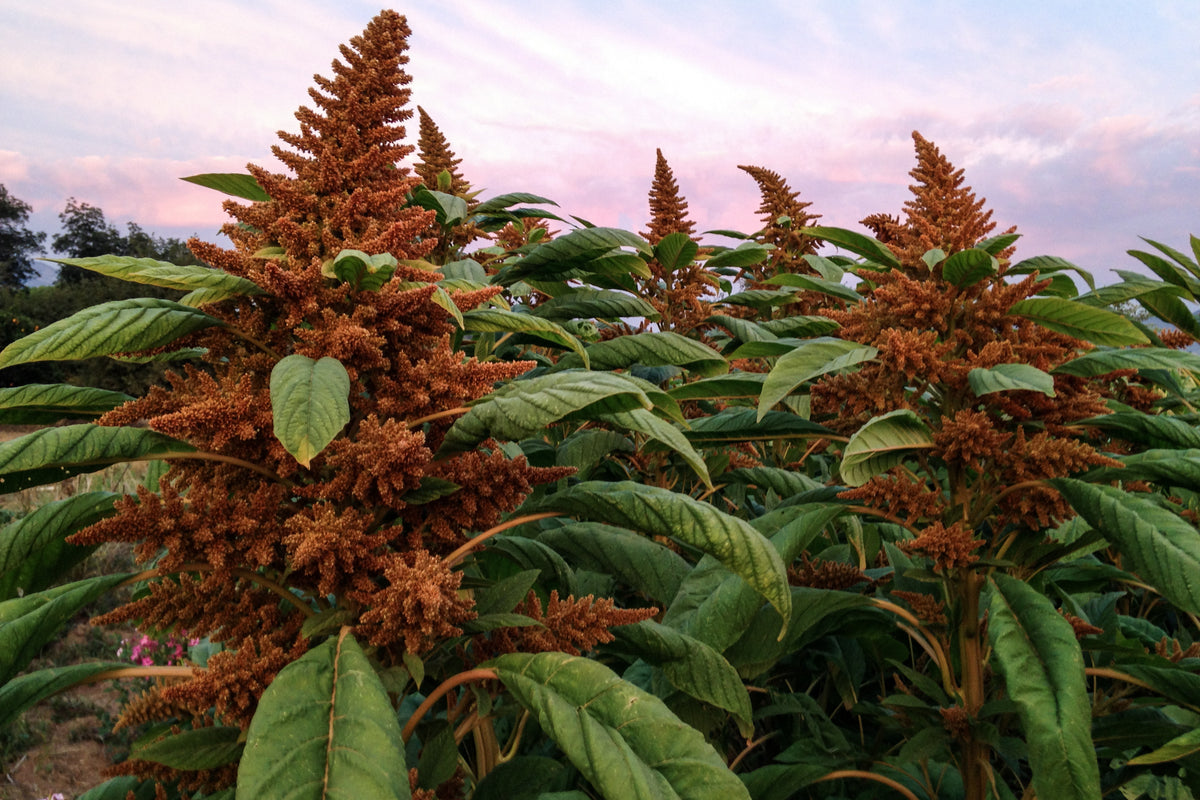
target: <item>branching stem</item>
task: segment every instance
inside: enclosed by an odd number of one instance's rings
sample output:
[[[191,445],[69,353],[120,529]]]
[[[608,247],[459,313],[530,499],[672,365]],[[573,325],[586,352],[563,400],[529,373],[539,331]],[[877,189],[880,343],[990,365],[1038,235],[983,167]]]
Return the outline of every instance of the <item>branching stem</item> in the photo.
[[[498,680],[499,676],[493,669],[477,668],[459,673],[449,678],[442,683],[423,701],[410,718],[402,731],[402,738],[404,742],[408,742],[420,721],[439,700],[449,692],[459,686],[473,681]]]

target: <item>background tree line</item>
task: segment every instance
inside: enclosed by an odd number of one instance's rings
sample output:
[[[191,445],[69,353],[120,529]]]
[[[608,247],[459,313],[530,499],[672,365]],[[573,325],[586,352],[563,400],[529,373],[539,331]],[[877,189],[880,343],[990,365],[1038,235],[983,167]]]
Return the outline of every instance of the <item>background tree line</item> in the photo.
[[[29,230],[30,205],[10,194],[4,185],[0,183],[0,310],[0,348],[31,332],[97,303],[138,296],[152,296],[177,299],[181,293],[152,287],[148,295],[145,288],[68,265],[61,265],[54,283],[42,286],[29,285],[38,275],[36,259],[46,252],[47,233]],[[60,214],[61,231],[51,237],[49,251],[61,257],[78,258],[113,255],[148,258],[180,264],[198,264],[183,240],[157,236],[131,221],[124,232],[107,220],[102,209],[71,197]],[[95,386],[138,394],[160,378],[163,368],[158,364],[125,364],[105,358],[74,362],[47,362],[6,369],[0,376],[0,387],[57,382]]]

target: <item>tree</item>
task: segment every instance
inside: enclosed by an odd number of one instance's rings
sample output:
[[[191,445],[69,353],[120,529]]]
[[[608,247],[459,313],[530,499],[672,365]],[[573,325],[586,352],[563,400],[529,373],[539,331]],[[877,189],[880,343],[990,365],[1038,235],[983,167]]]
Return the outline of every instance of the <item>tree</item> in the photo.
[[[29,230],[26,225],[32,209],[30,205],[10,194],[5,186],[0,183],[0,285],[10,288],[20,288],[37,274],[30,255],[42,247],[46,234]]]

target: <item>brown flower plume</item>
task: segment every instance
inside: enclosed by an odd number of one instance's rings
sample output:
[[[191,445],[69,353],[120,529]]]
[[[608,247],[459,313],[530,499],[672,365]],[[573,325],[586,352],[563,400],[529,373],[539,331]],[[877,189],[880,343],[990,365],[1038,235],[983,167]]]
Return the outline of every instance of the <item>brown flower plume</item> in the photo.
[[[661,329],[684,333],[693,329],[711,314],[710,304],[703,299],[716,293],[713,279],[702,263],[692,259],[670,271],[655,258],[649,265],[651,278],[638,281],[640,293],[659,313],[659,325]],[[652,245],[657,245],[665,237],[674,233],[683,233],[695,242],[694,223],[687,216],[688,204],[681,194],[675,176],[659,148],[656,152],[656,167],[649,197],[650,215],[649,230],[642,233]],[[709,251],[701,248],[698,255]]]
[[[157,494],[146,490],[118,502],[118,514],[76,534],[76,543],[135,542],[137,558],[159,572],[144,595],[97,620],[118,625],[134,621],[149,631],[185,630],[223,646],[193,677],[161,689],[161,702],[141,701],[128,718],[140,722],[185,708],[198,716],[215,712],[224,724],[248,725],[266,684],[311,646],[301,627],[313,612],[334,602],[372,645],[380,663],[395,663],[403,651],[421,653],[460,633],[459,625],[475,616],[473,599],[445,556],[521,504],[533,485],[563,477],[563,469],[537,469],[494,448],[433,459],[453,419],[471,402],[532,367],[532,363],[481,363],[453,349],[450,314],[434,301],[434,273],[405,264],[377,291],[358,290],[323,273],[322,266],[345,248],[420,260],[435,243],[428,236],[431,214],[406,206],[405,198],[421,181],[396,164],[413,150],[403,143],[409,80],[403,69],[408,28],[402,16],[385,10],[343,50],[330,78],[317,77],[311,95],[317,110],[299,109],[300,133],[279,135],[287,147],[274,150],[292,174],[279,175],[251,166],[269,201],[224,206],[236,222],[225,226],[233,250],[193,241],[193,251],[208,263],[257,282],[267,293],[209,304],[204,309],[237,332],[214,328],[193,339],[209,349],[203,366],[170,375],[170,384],[104,416],[101,425],[143,425],[191,443],[207,457],[173,461]],[[303,467],[274,436],[269,374],[281,357],[337,358],[350,376],[350,421],[330,445]],[[465,311],[487,301],[497,289],[454,293],[452,300]],[[155,768],[134,760],[121,769],[154,778]]]
[[[934,448],[926,453],[972,485],[976,504],[965,509],[949,484],[938,493],[938,502],[914,504],[912,486],[898,473],[842,495],[925,528],[915,547],[944,568],[967,566],[983,543],[960,527],[965,514],[996,513],[995,525],[1039,529],[1072,513],[1054,491],[1038,487],[999,495],[1006,488],[1027,481],[1066,476],[1109,462],[1084,441],[1075,423],[1105,413],[1105,396],[1111,392],[1103,381],[1055,375],[1052,394],[1012,390],[976,395],[971,382],[971,371],[1023,363],[1048,373],[1090,347],[1086,343],[1046,329],[1010,311],[1016,303],[1036,295],[1046,284],[1036,274],[1009,281],[1002,259],[998,273],[962,287],[943,279],[940,266],[932,269],[920,259],[927,249],[939,248],[949,254],[973,247],[994,228],[990,213],[964,182],[962,169],[955,169],[933,144],[915,133],[918,163],[904,222],[880,215],[871,219],[873,229],[898,256],[903,268],[871,275],[871,283],[860,286],[864,301],[844,309],[826,309],[821,313],[841,324],[836,336],[878,349],[878,356],[855,373],[826,376],[812,390],[812,418],[848,436],[877,415],[901,409],[913,410],[933,433]]]
[[[809,273],[813,272],[800,258],[806,254],[814,254],[820,245],[819,241],[805,234],[802,228],[812,225],[820,216],[807,211],[812,202],[799,200],[799,191],[793,191],[781,174],[759,166],[739,165],[741,169],[754,179],[761,193],[761,203],[757,211],[761,215],[764,226],[763,240],[777,248],[768,263],[747,268],[754,281],[760,281],[777,272],[792,272]],[[785,216],[788,221],[781,221]]]

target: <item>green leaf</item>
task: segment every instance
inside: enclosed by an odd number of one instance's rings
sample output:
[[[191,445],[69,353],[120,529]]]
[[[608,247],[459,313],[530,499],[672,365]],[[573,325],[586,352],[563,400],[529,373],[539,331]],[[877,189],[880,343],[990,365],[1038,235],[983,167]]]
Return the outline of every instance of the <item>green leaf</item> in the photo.
[[[704,322],[708,325],[717,325],[724,329],[735,339],[745,342],[773,341],[779,337],[750,320],[724,315],[714,315],[707,318]]]
[[[823,316],[801,315],[779,319],[759,321],[758,326],[779,337],[795,337],[804,338],[825,335],[839,328],[840,324]]]
[[[504,285],[510,285],[525,277],[533,277],[543,281],[557,279],[578,268],[586,267],[589,263],[624,247],[632,247],[642,258],[651,258],[653,254],[649,244],[639,236],[620,229],[596,227],[575,230],[539,245],[518,262],[504,269],[498,280]]]
[[[586,369],[589,363],[588,352],[580,341],[563,327],[551,320],[529,314],[508,312],[496,309],[477,309],[462,314],[464,330],[480,332],[514,332],[527,334],[575,352],[576,363],[582,362]]]
[[[829,242],[850,252],[863,257],[876,264],[898,270],[901,265],[896,257],[888,247],[874,238],[852,231],[833,227],[811,226],[804,229],[807,235]]]
[[[517,204],[552,205],[558,207],[554,201],[535,194],[519,192],[513,192],[500,195],[481,202],[473,210],[475,214],[488,214],[503,210]]]
[[[809,275],[803,275],[791,273],[784,273],[772,277],[764,282],[769,285],[778,285],[798,288],[802,290],[816,292],[839,298],[852,303],[861,302],[862,297],[852,289],[839,282],[831,281]]]
[[[1010,267],[1005,273],[1009,275],[1018,275],[1038,273],[1041,278],[1051,278],[1057,273],[1069,271],[1079,275],[1090,289],[1095,289],[1095,281],[1089,272],[1066,260],[1055,256],[1035,256]]]
[[[619,641],[633,649],[635,653],[649,663],[660,668],[670,684],[690,696],[728,712],[733,715],[743,736],[750,737],[753,732],[751,703],[749,696],[737,672],[721,654],[707,644],[652,620],[645,620],[636,624],[617,627],[612,630]]]
[[[540,303],[531,310],[532,315],[553,319],[572,319],[591,318],[609,320],[630,317],[658,318],[658,314],[650,304],[641,298],[622,292],[609,290],[577,289],[551,298]]]
[[[219,293],[224,297],[262,294],[263,290],[251,281],[217,269],[193,265],[181,266],[155,259],[124,256],[107,255],[98,257],[53,259],[43,259],[55,263],[77,267],[130,282],[184,291],[206,290]]]
[[[270,391],[275,436],[289,453],[305,468],[330,443],[350,420],[349,396],[350,379],[345,367],[336,359],[325,357],[318,360],[294,353],[282,359],[271,370]]]
[[[690,800],[749,800],[748,791],[701,734],[675,717],[659,699],[628,683],[597,662],[560,653],[510,654],[490,662],[504,684],[521,705],[533,712],[541,726],[587,780],[608,800],[657,800],[661,798],[683,798]]]
[[[731,470],[720,475],[721,482],[735,482],[757,487],[775,492],[781,499],[807,491],[819,488],[823,485],[803,473],[780,468],[768,467],[751,467]]]
[[[316,647],[281,670],[263,694],[247,732],[246,748],[238,770],[237,797],[241,800],[352,798],[411,798],[400,726],[385,689],[353,636],[344,628],[342,634]]]
[[[850,341],[824,337],[807,341],[778,358],[764,383],[758,406],[758,419],[763,419],[769,410],[800,385],[817,377],[848,368],[876,357],[879,350]]]
[[[1200,613],[1200,533],[1189,523],[1149,499],[1109,486],[1099,486],[1068,478],[1059,478],[1048,481],[1092,527],[1101,532],[1128,560],[1127,564],[1171,602],[1190,613]]]
[[[749,241],[741,244],[735,248],[722,250],[708,257],[704,263],[707,269],[714,269],[722,267],[742,267],[760,263],[768,258],[774,248],[757,242]]]
[[[1057,297],[1035,297],[1016,302],[1009,309],[1008,314],[1024,317],[1050,330],[1100,345],[1115,346],[1146,344],[1150,341],[1125,317],[1112,311]]]
[[[704,379],[680,385],[669,390],[669,394],[677,400],[726,399],[759,397],[767,375],[763,373],[732,372],[728,374]]]
[[[672,332],[646,332],[638,334],[632,334],[592,344],[587,347],[587,355],[594,370],[610,370],[627,369],[636,364],[647,366],[671,365],[683,367],[694,373],[707,376],[722,374],[728,371],[728,363],[719,353],[701,343]],[[565,369],[579,366],[581,359],[577,356],[568,355],[559,360],[558,367]]]
[[[624,584],[665,606],[675,595],[692,566],[681,556],[658,542],[621,528],[594,522],[571,523],[543,532],[537,539],[566,557],[579,568],[610,574]]]
[[[556,464],[575,467],[581,475],[587,472],[609,454],[615,451],[630,452],[634,450],[633,442],[626,436],[618,432],[596,429],[587,429],[572,433],[557,447]]]
[[[1174,738],[1162,746],[1149,753],[1144,754],[1131,759],[1127,763],[1131,765],[1144,765],[1164,763],[1177,760],[1200,752],[1200,729],[1193,730]]]
[[[87,579],[33,594],[0,602],[0,685],[5,684],[23,670],[48,642],[60,635],[62,626],[101,595],[126,579],[127,574],[114,574]]]
[[[706,485],[711,488],[712,484],[704,458],[695,450],[685,435],[669,423],[659,418],[645,409],[636,408],[628,411],[599,415],[600,420],[627,430],[641,433],[661,443],[681,456],[686,463],[692,468]]]
[[[994,255],[978,247],[952,253],[942,264],[942,275],[945,280],[960,288],[965,288],[997,273],[999,265]]]
[[[468,206],[463,198],[443,192],[429,189],[423,186],[419,186],[412,192],[411,199],[412,203],[422,208],[435,212],[437,224],[445,228],[453,227],[462,223],[468,215]]]
[[[1030,365],[1021,363],[1001,364],[991,368],[975,368],[968,373],[968,382],[974,394],[978,397],[993,393],[1009,391],[1032,391],[1039,392],[1049,397],[1055,397],[1054,379],[1051,375]]]
[[[1014,244],[1020,238],[1020,234],[1012,233],[1007,234],[1001,234],[979,242],[975,245],[975,249],[983,250],[991,255],[998,257],[1001,252]]]
[[[638,407],[653,408],[652,401],[637,383],[620,375],[606,372],[573,371],[549,374],[506,384],[474,406],[449,429],[438,452],[439,456],[468,450],[488,438],[517,441],[541,432],[552,423],[575,414],[585,418],[592,414],[614,413]]]
[[[644,533],[677,539],[715,557],[730,571],[740,576],[773,606],[783,619],[784,629],[790,613],[790,595],[784,565],[777,552],[763,536],[746,522],[686,495],[632,482],[583,482],[545,497],[534,506],[534,510],[556,510],[576,517],[604,522]]]
[[[114,501],[121,495],[110,492],[89,492],[46,504],[0,530],[0,600],[41,591],[54,583],[68,570],[85,559],[96,548],[67,544],[65,539],[72,534],[100,520],[115,515]]]
[[[1180,487],[1200,492],[1200,449],[1153,449],[1130,455],[1118,457],[1124,466],[1095,469],[1087,473],[1088,483],[1107,483],[1111,481],[1129,482],[1143,480],[1152,482],[1161,487]]]
[[[152,349],[168,344],[185,335],[207,327],[225,325],[221,321],[195,309],[169,300],[150,298],[135,298],[108,302],[87,308],[65,319],[57,321],[23,338],[10,343],[0,354],[0,367],[40,361],[80,359]]]
[[[130,758],[162,764],[173,769],[186,771],[214,769],[238,760],[243,750],[243,743],[239,741],[241,731],[239,727],[211,726],[189,730],[155,739],[147,743],[134,745],[131,749]]]
[[[1175,265],[1156,255],[1136,250],[1128,250],[1128,254],[1141,262],[1159,277],[1169,283],[1180,287],[1194,298],[1200,297],[1200,282],[1192,275]],[[1154,245],[1165,251],[1170,249],[1158,244]],[[1171,251],[1186,261],[1187,259],[1176,251]]]
[[[1046,597],[1018,579],[1002,574],[993,575],[989,630],[995,659],[1004,675],[1008,694],[1016,702],[1028,748],[1034,788],[1039,797],[1088,800],[1101,796],[1099,772],[1090,733],[1091,705],[1084,676],[1083,658],[1072,628]]]
[[[913,450],[933,447],[933,438],[927,426],[910,410],[902,409],[872,418],[854,434],[844,448],[840,471],[842,480],[849,486],[861,486],[874,476],[881,474],[902,461],[905,454]]]
[[[115,669],[124,669],[130,665],[126,662],[89,662],[39,670],[22,675],[0,685],[0,728],[4,728],[16,720],[22,712],[49,697],[60,692],[91,680],[97,675]]]
[[[729,295],[716,302],[720,304],[726,304],[752,307],[762,309],[795,302],[797,299],[795,291],[788,289],[780,290],[758,289],[752,289]]]
[[[26,384],[0,390],[0,424],[18,425],[39,424],[51,424],[66,419],[80,419],[98,416],[135,398],[120,392],[61,384]]]
[[[386,253],[372,256],[359,250],[343,249],[331,260],[322,265],[322,273],[328,277],[347,283],[355,290],[370,291],[377,291],[393,276],[398,265],[396,258]]]
[[[252,175],[241,173],[210,173],[190,176],[181,178],[182,180],[221,192],[228,195],[256,202],[269,202],[271,198]]]
[[[13,492],[32,486],[58,482],[77,474],[97,471],[109,465],[126,461],[145,460],[196,451],[191,445],[145,428],[107,427],[83,424],[43,429],[0,444],[0,492]]]
[[[654,256],[667,275],[690,264],[695,258],[699,248],[696,242],[691,239],[686,233],[674,232],[662,238],[654,247]]]
[[[1112,432],[1128,441],[1144,444],[1154,448],[1173,447],[1195,449],[1200,447],[1200,430],[1181,420],[1161,415],[1150,415],[1138,412],[1122,412],[1083,420],[1076,424]]]
[[[427,475],[421,478],[418,487],[404,494],[403,501],[407,506],[422,505],[452,495],[459,491],[463,487],[448,480]]]
[[[472,259],[463,259],[438,266],[438,270],[445,276],[444,280],[455,281],[466,281],[481,286],[486,285],[489,279],[487,273],[480,263]]]
[[[1155,369],[1200,371],[1200,355],[1191,352],[1161,348],[1148,347],[1128,349],[1098,350],[1086,353],[1056,368],[1054,373],[1084,377],[1093,377],[1120,370],[1151,370]]]
[[[727,408],[716,414],[691,421],[691,428],[684,431],[684,435],[693,443],[713,444],[725,442],[755,441],[785,439],[805,439],[824,438],[836,435],[832,430],[788,412],[771,411],[760,418],[754,408]]]

